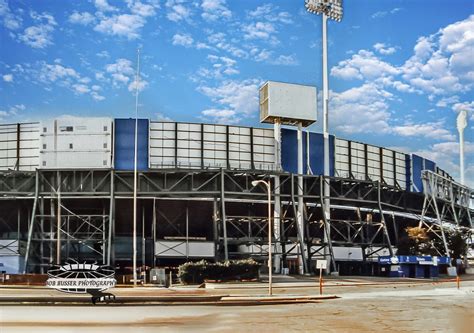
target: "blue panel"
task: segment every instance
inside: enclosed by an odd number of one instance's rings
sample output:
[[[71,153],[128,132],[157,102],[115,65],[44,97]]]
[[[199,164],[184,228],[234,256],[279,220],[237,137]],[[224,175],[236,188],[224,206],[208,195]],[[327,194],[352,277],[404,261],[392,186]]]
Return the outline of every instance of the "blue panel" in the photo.
[[[284,171],[293,173],[297,173],[297,131],[289,129],[283,128],[281,130],[281,161],[282,167]]]
[[[324,175],[324,136],[320,133],[310,133],[310,152],[309,150],[310,165],[312,172],[316,175]],[[330,170],[330,176],[334,176],[334,164],[335,159],[334,154],[335,140],[334,136],[330,135],[329,140],[329,148]]]
[[[134,146],[135,124],[135,119],[115,119],[115,129],[114,164],[115,170],[134,170]],[[137,148],[137,170],[148,170],[148,119],[138,119],[138,132],[137,137],[138,141]]]
[[[436,168],[436,166],[435,162],[431,161],[432,160],[425,159],[424,162],[424,170],[429,170],[435,172]]]
[[[424,167],[423,165],[424,159],[418,155],[412,154],[412,177],[413,191],[416,192],[422,192],[423,190],[422,180],[421,175],[421,171],[422,171]]]
[[[411,191],[411,159],[409,154],[405,154],[405,158],[406,176],[406,189],[407,191]]]
[[[282,128],[281,133],[282,147],[281,151],[282,167],[285,172],[297,173],[298,168],[297,167],[297,130]],[[322,175],[324,172],[324,142],[323,135],[319,133],[314,133],[310,132],[309,135],[309,152],[310,166],[314,175]],[[329,150],[330,166],[330,176],[334,176],[335,160],[334,152],[335,142],[334,136],[330,135],[329,140],[329,144],[330,152]],[[307,132],[303,131],[303,173],[307,173],[307,144]]]

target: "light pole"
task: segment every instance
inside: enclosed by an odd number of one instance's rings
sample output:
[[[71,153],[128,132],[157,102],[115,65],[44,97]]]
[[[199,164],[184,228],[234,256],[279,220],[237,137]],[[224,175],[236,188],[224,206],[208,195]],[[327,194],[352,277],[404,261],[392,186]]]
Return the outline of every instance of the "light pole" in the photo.
[[[133,281],[134,281],[133,285],[136,286],[137,284],[137,172],[138,134],[138,104],[139,82],[140,51],[141,50],[137,49],[137,66],[136,81],[135,116],[134,142],[134,183],[133,206]]]
[[[323,64],[322,68],[323,72],[323,127],[324,149],[324,171],[323,173],[325,178],[330,176],[329,145],[328,118],[328,110],[329,94],[328,81],[327,46],[327,22],[328,18],[332,19],[337,22],[341,21],[343,12],[342,7],[342,0],[305,0],[305,7],[309,13],[322,15],[322,40],[323,52],[322,56],[323,60]],[[324,212],[327,221],[330,221],[330,203],[329,199],[330,193],[329,183],[326,179],[324,182]],[[328,230],[326,234],[330,237],[330,230]],[[331,240],[327,239],[327,243]]]
[[[467,126],[467,111],[463,110],[459,114],[457,118],[457,129],[459,133],[460,164],[460,181],[462,185],[465,185],[464,176],[464,130]]]
[[[263,183],[267,187],[268,199],[268,257],[269,279],[269,283],[268,290],[269,296],[272,296],[272,268],[273,270],[272,263],[272,252],[271,248],[272,244],[272,231],[271,224],[272,226],[271,213],[271,189],[270,180],[266,181],[262,180],[256,180],[251,183],[254,187],[258,185],[259,183]]]

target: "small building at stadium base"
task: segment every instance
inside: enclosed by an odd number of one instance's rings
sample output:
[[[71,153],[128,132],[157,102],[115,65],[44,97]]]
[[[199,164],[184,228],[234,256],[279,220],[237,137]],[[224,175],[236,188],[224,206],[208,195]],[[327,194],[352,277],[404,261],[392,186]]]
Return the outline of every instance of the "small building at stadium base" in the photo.
[[[445,268],[449,265],[451,258],[442,256],[441,257],[435,256],[396,256],[392,257],[388,256],[380,256],[378,259],[378,263],[380,267],[380,275],[384,276],[395,277],[426,278],[435,278],[439,276],[440,268]]]

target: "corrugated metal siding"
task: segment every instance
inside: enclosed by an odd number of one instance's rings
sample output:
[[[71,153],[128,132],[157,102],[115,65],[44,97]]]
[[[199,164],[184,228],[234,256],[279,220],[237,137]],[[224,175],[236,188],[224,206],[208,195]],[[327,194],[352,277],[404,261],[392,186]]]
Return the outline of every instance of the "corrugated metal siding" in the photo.
[[[374,181],[382,181],[381,176],[380,163],[381,165],[380,156],[380,148],[375,146],[369,145],[367,145],[367,154],[368,174],[368,178]]]
[[[218,168],[271,170],[275,168],[275,154],[273,130],[269,129],[256,129],[248,127],[206,124],[158,122],[152,121],[150,125],[150,168],[176,167],[187,168]]]
[[[114,165],[116,170],[134,170],[134,155],[135,119],[115,119],[114,124]],[[148,170],[148,150],[149,124],[148,119],[138,119],[138,131],[137,136],[138,140],[137,149],[137,170]]]
[[[335,138],[335,176],[343,178],[349,178],[350,176],[349,145],[349,141],[343,139]]]
[[[273,129],[253,128],[253,142],[254,160],[254,164],[256,169],[267,170],[273,170],[275,167],[275,147],[273,133]]]
[[[23,123],[21,124],[8,124],[0,125],[0,170],[15,169],[26,171],[32,171],[39,167],[39,123]]]
[[[366,168],[365,149],[365,145],[357,142],[351,142],[351,158],[350,162],[351,164],[351,173],[355,179],[366,180]]]
[[[396,181],[401,188],[405,190],[407,190],[407,176],[406,161],[407,155],[402,153],[396,152],[395,153],[395,171]]]
[[[42,128],[40,138],[40,168],[111,168],[112,144],[112,122],[110,118],[64,118],[41,123]]]

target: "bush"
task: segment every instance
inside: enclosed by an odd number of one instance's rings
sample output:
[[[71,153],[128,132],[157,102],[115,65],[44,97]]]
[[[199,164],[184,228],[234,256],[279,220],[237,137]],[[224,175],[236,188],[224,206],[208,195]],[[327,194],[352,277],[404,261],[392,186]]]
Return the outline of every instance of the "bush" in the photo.
[[[188,262],[179,266],[178,276],[183,284],[198,284],[202,283],[206,280],[211,280],[226,281],[233,280],[254,279],[258,277],[258,272],[261,264],[252,259],[242,260],[229,261],[214,263],[210,263],[204,260],[196,262]]]

